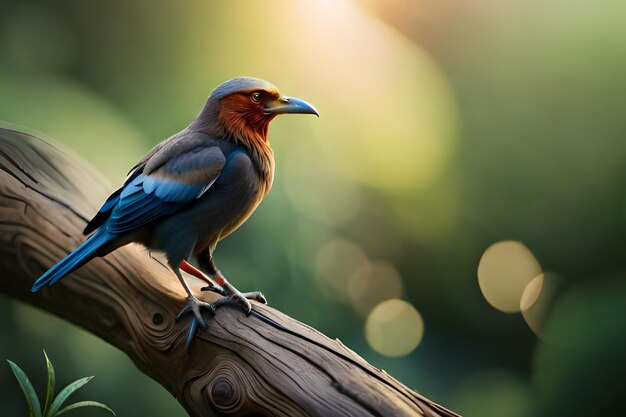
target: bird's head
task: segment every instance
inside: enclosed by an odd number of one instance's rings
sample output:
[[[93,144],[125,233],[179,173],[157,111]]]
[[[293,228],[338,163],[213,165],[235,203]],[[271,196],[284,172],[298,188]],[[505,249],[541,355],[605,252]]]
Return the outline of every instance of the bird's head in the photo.
[[[211,94],[203,111],[198,118],[211,126],[215,126],[228,135],[249,146],[258,145],[259,141],[265,143],[267,139],[269,124],[274,117],[281,114],[312,114],[319,115],[316,109],[310,104],[302,100],[282,95],[274,85],[264,80],[248,77],[240,77],[225,82],[216,88]]]

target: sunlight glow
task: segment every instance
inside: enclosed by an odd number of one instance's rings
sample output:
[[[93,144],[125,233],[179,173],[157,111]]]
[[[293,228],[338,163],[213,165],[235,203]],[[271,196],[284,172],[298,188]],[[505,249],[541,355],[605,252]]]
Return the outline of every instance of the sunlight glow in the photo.
[[[364,184],[395,192],[407,192],[431,184],[445,168],[453,143],[456,127],[456,117],[453,97],[445,76],[426,52],[352,3],[344,0],[321,3],[314,1],[300,1],[287,8],[288,19],[297,29],[298,37],[286,37],[292,44],[292,65],[296,66],[299,76],[311,80],[309,97],[320,108],[321,118],[312,127],[325,152],[344,172]]]

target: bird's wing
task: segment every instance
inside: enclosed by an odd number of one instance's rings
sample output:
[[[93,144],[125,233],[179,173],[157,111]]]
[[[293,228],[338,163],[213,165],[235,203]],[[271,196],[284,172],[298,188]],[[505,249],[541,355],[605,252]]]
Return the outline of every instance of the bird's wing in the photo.
[[[83,235],[87,235],[94,231],[104,224],[111,215],[112,212],[119,202],[121,193],[141,174],[145,171],[147,163],[152,160],[151,167],[153,170],[162,166],[168,159],[200,146],[206,143],[206,136],[198,133],[182,132],[172,136],[156,145],[140,159],[138,163],[131,168],[127,178],[123,185],[109,196],[98,212],[88,223],[83,231]]]
[[[120,194],[120,198],[107,222],[107,230],[113,233],[121,233],[136,229],[162,217],[173,214],[205,193],[215,181],[219,175],[225,163],[225,158],[221,150],[217,147],[198,147],[177,155],[166,161],[163,165],[149,173],[143,172],[139,174],[126,185]]]
[[[84,231],[88,232],[106,223],[107,230],[113,233],[122,233],[136,229],[158,219],[175,213],[205,193],[219,176],[225,163],[225,157],[219,147],[209,145],[205,142],[194,140],[181,140],[167,144],[159,149],[134,169],[121,189],[112,194]],[[96,219],[99,224],[92,224]]]

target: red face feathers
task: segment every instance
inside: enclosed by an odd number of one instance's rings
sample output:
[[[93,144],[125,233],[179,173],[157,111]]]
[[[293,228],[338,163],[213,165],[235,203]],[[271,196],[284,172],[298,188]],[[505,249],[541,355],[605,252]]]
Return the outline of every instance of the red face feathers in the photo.
[[[256,90],[231,94],[222,99],[220,104],[219,121],[226,131],[242,142],[245,145],[258,147],[267,143],[269,128],[269,124],[278,113],[268,112],[266,110],[271,104],[268,103],[280,100],[280,94],[276,91]]]
[[[266,154],[271,152],[267,139],[269,128],[269,124],[274,117],[280,114],[297,113],[319,115],[314,107],[308,103],[302,100],[281,95],[274,85],[264,80],[248,77],[241,77],[227,81],[216,88],[211,94],[198,118],[190,126],[224,138],[238,142],[250,149]]]

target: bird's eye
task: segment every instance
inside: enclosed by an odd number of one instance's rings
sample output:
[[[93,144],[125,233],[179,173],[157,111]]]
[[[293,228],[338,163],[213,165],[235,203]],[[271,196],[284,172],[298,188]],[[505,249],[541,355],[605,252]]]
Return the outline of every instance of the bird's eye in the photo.
[[[259,92],[255,92],[251,94],[251,97],[252,101],[257,102],[257,103],[261,101],[261,93]]]

